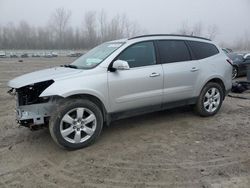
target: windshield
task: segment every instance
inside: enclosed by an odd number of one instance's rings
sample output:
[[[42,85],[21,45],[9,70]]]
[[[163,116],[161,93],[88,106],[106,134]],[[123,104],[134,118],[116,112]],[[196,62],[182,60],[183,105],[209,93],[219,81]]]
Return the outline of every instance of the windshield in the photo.
[[[90,69],[95,67],[103,61],[116,50],[124,44],[124,43],[119,42],[116,42],[112,43],[104,43],[94,48],[76,60],[70,65],[72,65],[77,67],[78,68],[86,69]]]

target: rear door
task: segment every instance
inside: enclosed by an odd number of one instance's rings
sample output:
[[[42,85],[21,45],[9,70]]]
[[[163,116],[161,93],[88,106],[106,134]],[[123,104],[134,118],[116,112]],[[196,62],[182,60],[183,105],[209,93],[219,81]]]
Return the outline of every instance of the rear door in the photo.
[[[187,46],[185,41],[179,40],[162,40],[157,42],[160,62],[162,63],[163,67],[164,79],[163,98],[163,102],[165,103],[183,100],[184,99],[188,99],[193,97],[194,93],[195,84],[196,84],[199,73],[199,65],[198,61],[193,61],[191,57],[190,51]]]

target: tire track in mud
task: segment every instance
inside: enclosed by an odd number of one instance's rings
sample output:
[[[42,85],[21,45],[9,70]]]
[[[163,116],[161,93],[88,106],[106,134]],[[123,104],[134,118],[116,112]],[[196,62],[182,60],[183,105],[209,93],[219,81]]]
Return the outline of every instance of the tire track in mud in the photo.
[[[84,185],[86,187],[118,187],[170,187],[174,186],[181,187],[200,187],[209,185],[230,177],[248,175],[250,172],[250,153],[244,154],[241,153],[233,155],[229,157],[222,157],[209,160],[197,161],[188,160],[183,162],[179,162],[175,159],[170,160],[163,158],[164,153],[161,153],[156,163],[150,161],[149,159],[140,161],[134,157],[133,147],[128,151],[133,157],[129,159],[123,159],[116,157],[111,157],[107,158],[98,156],[94,153],[85,154],[80,151],[70,160],[70,159],[65,158],[58,163],[54,159],[44,158],[13,171],[0,175],[0,184],[5,185],[6,187],[22,185],[24,186],[28,183],[34,186],[39,185],[42,187],[72,187]],[[11,159],[12,161],[17,160],[15,156],[7,154]],[[153,151],[143,148],[147,153]],[[31,138],[28,139],[23,142],[29,142]],[[4,149],[5,153],[10,151]]]
[[[150,161],[149,159],[140,161],[134,157],[133,147],[128,151],[133,157],[129,159],[123,159],[116,157],[111,157],[107,158],[98,156],[94,153],[85,154],[80,151],[70,159],[65,158],[58,163],[53,159],[45,158],[36,162],[28,164],[27,166],[0,175],[0,184],[5,185],[6,187],[23,185],[23,186],[27,185],[27,181],[32,186],[41,185],[41,187],[72,187],[84,185],[86,187],[118,187],[170,187],[174,186],[181,187],[200,187],[209,185],[230,177],[246,175],[250,174],[250,153],[246,154],[239,153],[228,157],[222,157],[209,160],[199,161],[188,160],[190,161],[179,162],[174,159],[171,160],[163,158],[164,153],[161,153],[156,163]],[[6,153],[12,161],[17,160],[16,156]],[[143,148],[147,153],[153,151]],[[31,138],[28,139],[23,142],[29,142]],[[6,148],[4,152],[10,152]]]
[[[0,175],[0,183],[7,187],[15,185],[22,185],[22,182],[34,182],[31,184],[49,187],[59,187],[63,186],[66,187],[83,185],[97,187],[108,186],[136,187],[140,186],[151,187],[161,187],[174,185],[177,186],[195,186],[206,184],[207,179],[202,182],[202,177],[207,176],[211,176],[210,183],[219,180],[217,175],[226,177],[230,176],[230,169],[236,169],[240,170],[244,165],[246,168],[246,173],[249,172],[250,166],[250,158],[247,154],[246,156],[236,157],[220,158],[207,161],[191,162],[185,162],[177,164],[167,164],[141,163],[140,164],[128,161],[111,159],[107,160],[103,158],[96,158],[94,161],[89,158],[78,160],[72,159],[72,162],[64,161],[58,165],[49,160],[44,159],[13,171]],[[168,182],[179,182],[175,184]],[[226,171],[226,175],[222,173]]]
[[[166,164],[158,163],[160,164],[152,163],[138,163],[127,161],[117,160],[113,160],[107,161],[107,159],[101,158],[95,159],[95,161],[85,162],[90,160],[86,158],[86,161],[78,160],[74,160],[75,164],[71,165],[72,168],[77,167],[81,164],[89,165],[102,168],[107,168],[120,169],[120,168],[128,170],[134,170],[139,169],[143,171],[144,170],[152,170],[157,169],[163,171],[171,171],[176,170],[181,168],[184,169],[195,169],[206,168],[221,167],[229,165],[232,165],[241,162],[249,161],[250,163],[250,156],[246,155],[246,156],[235,157],[217,158],[212,160],[195,162],[191,162],[173,163]]]
[[[80,171],[85,169],[89,169],[88,176],[96,176],[101,178],[106,176],[106,179],[109,180],[113,177],[122,181],[123,175],[127,175],[128,182],[132,183],[137,181],[138,179],[145,183],[146,182],[150,184],[150,182],[161,182],[167,184],[167,182],[174,182],[175,177],[182,177],[184,182],[187,183],[190,178],[194,179],[198,177],[202,178],[202,176],[212,174],[216,171],[223,171],[223,169],[230,169],[239,167],[239,165],[243,163],[245,164],[250,162],[248,155],[246,158],[242,157],[240,158],[229,158],[225,160],[220,159],[218,160],[201,162],[197,163],[183,163],[170,165],[167,167],[161,164],[155,164],[154,167],[144,164],[143,167],[135,165],[134,167],[130,168],[119,165],[114,164],[104,165],[98,164],[94,162],[86,164],[82,161],[78,161],[75,165],[71,165],[71,166],[67,168],[74,172]],[[206,170],[208,174],[201,173],[201,169],[202,171]],[[98,163],[102,163],[100,160]],[[127,166],[130,163],[126,163]]]
[[[64,173],[60,173],[61,169],[59,169],[48,161],[46,160],[42,160],[35,163],[32,163],[21,168],[10,172],[5,173],[0,175],[0,182],[4,185],[8,187],[13,185],[17,185],[22,186],[22,183],[29,182],[30,186],[30,188],[33,184],[35,188],[38,185],[42,187],[57,187],[70,186],[74,187],[80,184],[80,182],[72,177],[71,176],[69,180],[69,177],[62,174]]]

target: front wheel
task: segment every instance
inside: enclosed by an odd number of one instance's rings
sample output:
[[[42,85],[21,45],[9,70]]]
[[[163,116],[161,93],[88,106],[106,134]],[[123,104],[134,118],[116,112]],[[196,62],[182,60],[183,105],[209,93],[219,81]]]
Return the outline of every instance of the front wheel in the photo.
[[[219,110],[222,104],[224,96],[224,93],[221,85],[217,83],[209,82],[211,83],[206,84],[202,90],[195,107],[196,112],[201,116],[202,116],[206,117],[215,115]]]
[[[67,100],[67,101],[61,105],[59,105],[57,109],[51,117],[49,126],[51,135],[53,139],[58,145],[63,147],[67,149],[79,149],[88,146],[93,143],[100,134],[102,129],[103,123],[103,117],[101,111],[97,105],[92,102],[88,100],[75,99]]]

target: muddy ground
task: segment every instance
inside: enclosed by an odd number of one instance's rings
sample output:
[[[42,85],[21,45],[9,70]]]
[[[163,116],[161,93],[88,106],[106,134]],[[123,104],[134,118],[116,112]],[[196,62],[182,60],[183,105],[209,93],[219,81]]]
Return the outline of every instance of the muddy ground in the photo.
[[[95,144],[88,148],[76,151],[66,151],[58,147],[52,140],[47,129],[33,132],[26,128],[18,127],[15,122],[14,99],[6,93],[8,89],[6,85],[8,80],[22,74],[40,69],[71,62],[73,58],[60,57],[55,59],[37,58],[28,58],[21,62],[17,62],[17,59],[0,59],[0,187],[131,187],[189,187],[194,188],[198,187],[207,188],[212,187],[216,188],[223,187],[250,187],[250,101],[227,97],[220,111],[215,117],[203,118],[196,116],[189,107],[159,112],[114,122],[110,127],[104,129],[102,135]],[[244,95],[250,97],[250,92]]]

